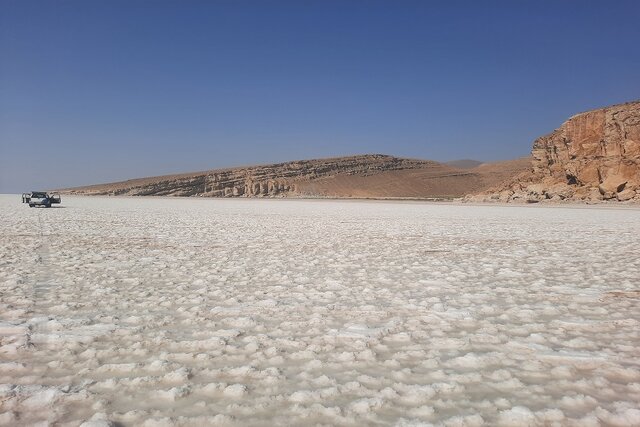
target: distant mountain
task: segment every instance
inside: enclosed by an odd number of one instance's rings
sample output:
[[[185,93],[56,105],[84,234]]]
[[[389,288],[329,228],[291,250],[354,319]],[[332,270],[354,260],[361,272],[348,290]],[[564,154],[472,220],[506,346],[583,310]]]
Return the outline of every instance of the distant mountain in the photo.
[[[60,190],[67,194],[101,195],[152,196],[246,197],[359,198],[450,198],[483,191],[522,171],[529,166],[530,160],[525,159],[481,165],[475,168],[460,169],[434,161],[402,158],[378,154],[334,158],[292,161],[284,163],[222,169],[174,175],[143,178]]]
[[[479,166],[484,163],[480,161],[468,159],[459,159],[461,160],[456,160],[443,163],[445,164],[452,167],[460,169],[471,169]]]

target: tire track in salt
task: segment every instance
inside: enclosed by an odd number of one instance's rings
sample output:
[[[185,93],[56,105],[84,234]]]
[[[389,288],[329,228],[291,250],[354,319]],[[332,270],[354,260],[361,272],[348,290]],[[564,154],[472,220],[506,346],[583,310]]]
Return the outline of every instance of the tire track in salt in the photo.
[[[51,263],[50,256],[51,250],[49,242],[49,234],[45,230],[46,224],[42,217],[43,214],[39,208],[37,215],[38,223],[37,243],[34,250],[35,256],[33,268],[32,284],[32,293],[31,314],[29,319],[27,319],[27,341],[30,346],[34,346],[41,347],[49,341],[43,337],[48,337],[47,332],[43,329],[41,324],[47,322],[50,317],[46,308],[49,302],[48,297],[54,284],[51,278]]]
[[[41,212],[38,212],[38,228],[39,232],[38,243],[35,250],[36,255],[35,268],[35,279],[33,285],[33,306],[32,310],[34,317],[46,316],[43,303],[53,284],[51,279],[50,246],[48,239],[48,233],[45,233],[43,221]]]

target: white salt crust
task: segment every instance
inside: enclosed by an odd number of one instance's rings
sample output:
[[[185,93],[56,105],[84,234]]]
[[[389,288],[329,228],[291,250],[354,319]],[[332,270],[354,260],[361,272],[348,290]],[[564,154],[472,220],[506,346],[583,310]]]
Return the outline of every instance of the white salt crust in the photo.
[[[278,425],[519,426],[640,426],[640,252],[640,209],[447,205],[422,203],[65,197],[61,208],[29,209],[15,196],[0,196],[0,425],[125,426]]]

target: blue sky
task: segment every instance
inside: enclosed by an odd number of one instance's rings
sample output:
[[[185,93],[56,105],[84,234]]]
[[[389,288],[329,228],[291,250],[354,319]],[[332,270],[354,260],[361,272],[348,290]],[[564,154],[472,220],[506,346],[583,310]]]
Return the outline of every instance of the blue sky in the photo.
[[[39,188],[53,188],[212,168],[362,153],[379,153],[438,160],[466,159],[497,160],[527,155],[535,138],[551,131],[577,112],[640,98],[640,1],[289,1],[18,1],[0,0],[0,192],[19,192]]]

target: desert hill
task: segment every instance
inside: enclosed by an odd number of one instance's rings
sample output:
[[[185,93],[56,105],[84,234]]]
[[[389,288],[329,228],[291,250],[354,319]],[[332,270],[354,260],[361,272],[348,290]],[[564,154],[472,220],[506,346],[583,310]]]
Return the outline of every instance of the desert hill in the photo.
[[[535,140],[533,145],[531,167],[508,181],[469,199],[480,201],[520,201],[535,202],[548,200],[615,201],[640,201],[640,100],[585,112],[571,117],[553,132]]]
[[[118,182],[65,189],[60,191],[67,194],[100,195],[234,197],[319,197],[352,198],[440,198],[457,197],[486,190],[530,167],[530,159],[526,158],[496,163],[484,163],[478,166],[464,169],[428,160],[408,159],[379,154],[373,154],[323,159],[303,160],[267,165],[231,168],[164,176],[141,178]]]

